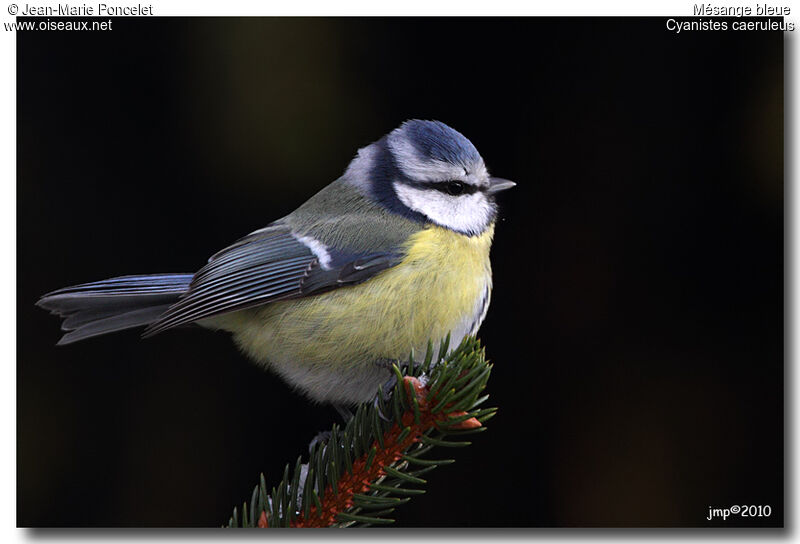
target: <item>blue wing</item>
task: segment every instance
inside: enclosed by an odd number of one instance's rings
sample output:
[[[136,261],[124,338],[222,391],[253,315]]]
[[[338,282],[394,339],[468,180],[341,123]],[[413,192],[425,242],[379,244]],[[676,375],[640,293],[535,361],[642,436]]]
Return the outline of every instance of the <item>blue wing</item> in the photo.
[[[311,248],[287,226],[278,223],[249,235],[214,255],[204,267],[194,275],[188,289],[181,299],[171,307],[146,329],[143,336],[148,337],[168,329],[217,315],[277,301],[313,295],[336,288],[359,283],[396,264],[402,259],[402,252],[393,250],[370,253],[349,253],[326,248],[323,259]]]

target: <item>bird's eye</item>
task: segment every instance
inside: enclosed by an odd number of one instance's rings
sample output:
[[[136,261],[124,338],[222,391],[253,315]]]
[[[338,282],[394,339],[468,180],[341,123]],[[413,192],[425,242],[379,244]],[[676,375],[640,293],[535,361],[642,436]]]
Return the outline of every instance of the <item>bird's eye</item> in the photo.
[[[464,183],[457,181],[448,181],[446,187],[446,192],[451,195],[459,195],[463,193],[465,189]]]

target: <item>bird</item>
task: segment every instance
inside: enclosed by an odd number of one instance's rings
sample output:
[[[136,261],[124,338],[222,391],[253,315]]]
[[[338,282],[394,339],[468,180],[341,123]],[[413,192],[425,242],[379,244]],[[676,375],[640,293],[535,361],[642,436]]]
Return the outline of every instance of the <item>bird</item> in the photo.
[[[438,343],[449,336],[452,347],[468,335],[475,335],[487,315],[492,289],[490,252],[498,211],[495,195],[516,185],[513,181],[491,176],[475,146],[464,135],[440,121],[411,119],[357,152],[342,175],[292,212],[247,235],[214,254],[196,273],[130,275],[67,287],[43,295],[36,304],[63,319],[59,346],[124,329],[144,327],[143,338],[189,324],[229,332],[240,350],[314,402],[346,407],[373,400],[379,388],[392,377],[391,362],[403,361],[411,353],[424,354],[429,342]]]

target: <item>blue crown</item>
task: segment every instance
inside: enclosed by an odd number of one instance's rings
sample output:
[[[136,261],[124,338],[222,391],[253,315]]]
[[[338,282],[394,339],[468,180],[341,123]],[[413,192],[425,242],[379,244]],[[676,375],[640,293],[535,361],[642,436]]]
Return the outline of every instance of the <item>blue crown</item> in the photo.
[[[463,135],[440,121],[410,120],[403,123],[397,130],[403,133],[406,138],[424,158],[442,161],[453,164],[466,166],[482,160],[474,145]]]

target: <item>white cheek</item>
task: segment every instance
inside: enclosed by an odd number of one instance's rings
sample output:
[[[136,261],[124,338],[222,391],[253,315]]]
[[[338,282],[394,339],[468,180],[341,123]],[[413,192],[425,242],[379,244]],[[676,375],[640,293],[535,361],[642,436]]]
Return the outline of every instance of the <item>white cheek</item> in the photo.
[[[468,234],[477,234],[483,231],[490,223],[494,212],[494,208],[483,193],[479,192],[467,195],[451,196],[431,189],[419,189],[396,181],[393,185],[400,201],[410,208],[426,216],[433,222],[445,227]]]

